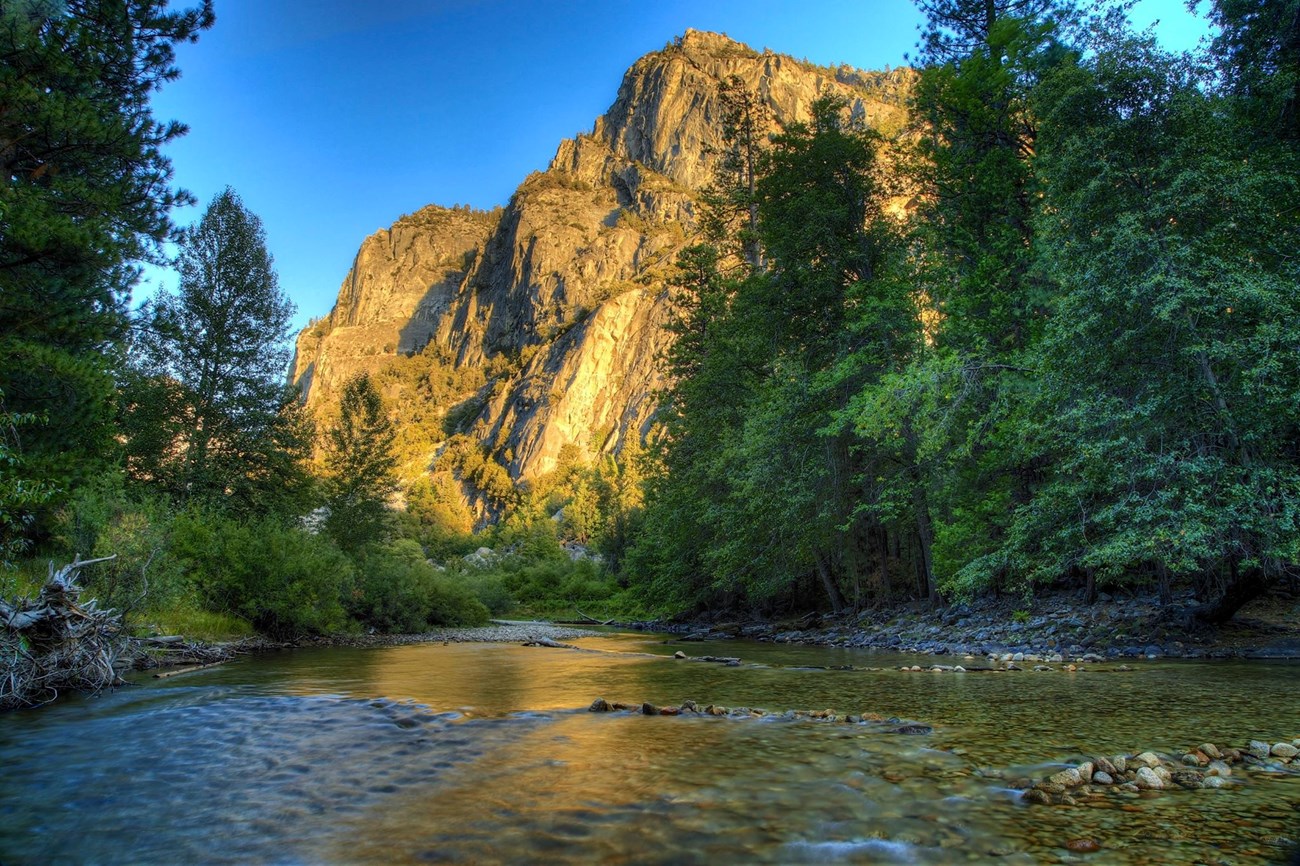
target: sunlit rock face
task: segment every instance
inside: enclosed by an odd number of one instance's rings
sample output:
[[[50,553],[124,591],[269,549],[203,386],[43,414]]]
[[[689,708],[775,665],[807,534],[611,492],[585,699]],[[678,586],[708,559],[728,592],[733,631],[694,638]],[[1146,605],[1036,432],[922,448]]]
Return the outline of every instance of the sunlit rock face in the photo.
[[[309,406],[328,406],[343,379],[360,370],[377,371],[399,355],[435,351],[459,368],[480,368],[486,385],[453,399],[455,429],[476,439],[519,482],[553,470],[562,448],[573,444],[589,454],[617,453],[630,438],[645,434],[655,409],[655,394],[664,387],[663,356],[669,342],[670,293],[666,286],[677,252],[696,239],[699,192],[711,182],[723,143],[719,83],[735,75],[768,107],[772,131],[807,118],[814,99],[828,91],[844,97],[855,116],[888,133],[901,129],[910,72],[864,73],[849,69],[817,67],[766,51],[758,52],[718,34],[690,31],[665,49],[641,58],[626,73],[616,100],[589,132],[561,142],[548,170],[526,177],[504,209],[491,213],[428,207],[365,239],[330,314],[300,333],[292,376],[303,386]],[[389,392],[389,400],[417,399],[416,395]],[[428,458],[432,466],[440,443],[431,441]]]

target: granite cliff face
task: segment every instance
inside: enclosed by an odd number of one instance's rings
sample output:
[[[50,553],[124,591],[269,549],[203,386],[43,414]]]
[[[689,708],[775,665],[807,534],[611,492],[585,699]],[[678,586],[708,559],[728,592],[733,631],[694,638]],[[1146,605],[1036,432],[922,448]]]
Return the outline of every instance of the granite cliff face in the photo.
[[[538,477],[555,468],[561,449],[572,444],[591,455],[619,451],[629,438],[644,435],[655,407],[655,392],[666,384],[660,360],[671,336],[664,328],[670,313],[666,281],[676,255],[696,234],[697,195],[712,179],[722,143],[719,84],[735,75],[768,106],[772,129],[807,118],[814,99],[829,90],[846,98],[854,115],[887,132],[902,127],[908,72],[872,73],[812,66],[774,53],[756,52],[721,35],[689,31],[671,45],[638,61],[627,71],[614,104],[589,132],[561,143],[548,169],[525,179],[505,209],[489,213],[428,207],[365,239],[330,314],[301,332],[292,374],[312,406],[329,407],[343,379],[360,370],[376,372],[406,356],[434,356],[458,372],[462,390],[442,394],[445,428],[469,435],[518,482]],[[433,434],[415,469],[433,467],[442,444]],[[421,399],[407,384],[388,385],[389,401]]]

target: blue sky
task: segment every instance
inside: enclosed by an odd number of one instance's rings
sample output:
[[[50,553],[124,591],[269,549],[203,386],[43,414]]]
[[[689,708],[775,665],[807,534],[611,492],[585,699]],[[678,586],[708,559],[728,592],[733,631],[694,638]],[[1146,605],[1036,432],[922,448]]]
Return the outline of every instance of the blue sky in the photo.
[[[712,0],[527,2],[510,0],[216,0],[217,24],[196,43],[177,49],[182,77],[154,96],[155,116],[189,124],[190,134],[169,146],[177,184],[196,194],[201,204],[175,213],[178,224],[190,224],[214,195],[229,184],[264,222],[282,286],[298,308],[298,325],[328,312],[362,238],[426,204],[502,205],[528,172],[545,168],[560,140],[585,130],[612,103],[624,71],[641,55],[659,49],[689,27],[725,33],[741,42],[825,64],[843,62],[866,70],[901,65],[914,46],[920,17],[911,0]],[[1133,18],[1144,26],[1159,17],[1161,38],[1170,48],[1191,48],[1206,28],[1179,0],[1141,0]],[[138,297],[160,282],[175,285],[169,272],[149,270]]]

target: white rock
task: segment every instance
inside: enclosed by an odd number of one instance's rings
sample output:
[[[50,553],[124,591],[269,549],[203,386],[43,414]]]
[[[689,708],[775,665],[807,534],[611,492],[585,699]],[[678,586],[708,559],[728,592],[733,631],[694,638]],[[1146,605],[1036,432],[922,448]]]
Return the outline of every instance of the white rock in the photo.
[[[1278,742],[1271,747],[1271,754],[1276,757],[1288,760],[1295,758],[1300,753],[1300,749],[1290,743],[1282,742]]]
[[[1107,773],[1099,770],[1092,775],[1092,783],[1100,785],[1111,785],[1114,783],[1114,779]]]
[[[1140,766],[1153,767],[1160,765],[1160,760],[1159,756],[1152,752],[1148,751],[1140,754],[1131,759],[1130,763]]]
[[[1165,786],[1165,782],[1156,773],[1151,767],[1143,766],[1138,769],[1136,776],[1136,784],[1138,788],[1148,790],[1162,790]]]

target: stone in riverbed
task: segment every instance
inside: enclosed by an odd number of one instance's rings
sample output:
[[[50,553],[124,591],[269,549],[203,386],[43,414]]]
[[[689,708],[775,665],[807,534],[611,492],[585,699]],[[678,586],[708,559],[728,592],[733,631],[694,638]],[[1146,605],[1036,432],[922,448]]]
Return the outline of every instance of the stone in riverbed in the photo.
[[[1218,760],[1224,756],[1215,745],[1211,743],[1206,743],[1199,746],[1198,751],[1204,754],[1212,760]]]
[[[1197,767],[1206,765],[1209,761],[1209,757],[1203,754],[1191,753],[1187,753],[1183,755],[1181,760],[1183,764],[1192,767]]]
[[[687,655],[682,651],[679,650],[674,653],[674,659],[686,659]]]
[[[1111,759],[1111,761],[1114,768],[1113,776],[1117,773],[1121,774],[1127,771],[1127,758],[1124,756],[1116,756]]]
[[[1223,788],[1228,784],[1228,780],[1222,776],[1216,775],[1211,775],[1204,778],[1202,782],[1202,788],[1211,789]]]
[[[1150,766],[1143,766],[1138,769],[1135,782],[1136,786],[1140,789],[1149,790],[1162,790],[1166,785]]]
[[[1171,775],[1173,783],[1185,789],[1194,790],[1200,789],[1203,785],[1203,776],[1197,771],[1189,769],[1186,770],[1180,769],[1173,771]]]
[[[589,712],[609,712],[613,709],[609,703],[603,698],[598,698],[589,706]]]
[[[658,714],[665,716],[673,716],[680,715],[681,711],[680,707],[670,706],[666,706],[659,709]]]
[[[1089,761],[1085,761],[1077,766],[1076,768],[1081,778],[1085,783],[1091,779],[1095,768],[1093,762]]]
[[[1100,850],[1101,845],[1093,839],[1081,838],[1071,840],[1066,843],[1067,850],[1077,853],[1092,853]]]
[[[1052,801],[1050,795],[1044,791],[1036,788],[1025,791],[1021,796],[1024,801],[1045,805],[1051,804]]]
[[[1047,778],[1050,783],[1057,784],[1067,787],[1074,787],[1082,784],[1083,780],[1078,770],[1072,768],[1055,773]]]
[[[1151,768],[1158,778],[1167,786],[1173,782],[1173,776],[1169,769],[1162,765],[1158,765]]]
[[[648,716],[659,715],[659,708],[648,702],[644,702],[641,707],[641,713]]]
[[[1096,769],[1113,777],[1120,772],[1110,760],[1104,757],[1096,757],[1093,762]]]
[[[1257,740],[1251,740],[1248,746],[1248,752],[1253,756],[1262,760],[1268,758],[1272,747],[1267,743]]]
[[[1129,764],[1133,766],[1152,768],[1160,765],[1161,762],[1159,756],[1152,752],[1148,751],[1140,754],[1130,759]]]
[[[1226,777],[1232,775],[1232,769],[1228,764],[1220,760],[1215,760],[1210,763],[1206,770],[1207,776],[1219,776]]]
[[[1092,782],[1095,784],[1108,786],[1114,784],[1114,780],[1112,776],[1104,771],[1098,770],[1093,773]]]
[[[1294,759],[1300,753],[1300,749],[1290,743],[1282,742],[1278,742],[1271,747],[1271,752],[1272,756],[1288,760]]]

